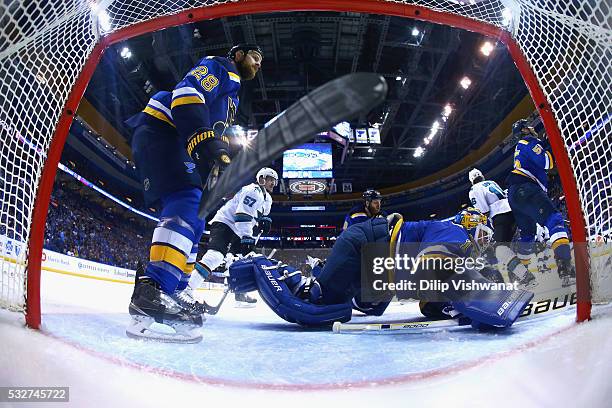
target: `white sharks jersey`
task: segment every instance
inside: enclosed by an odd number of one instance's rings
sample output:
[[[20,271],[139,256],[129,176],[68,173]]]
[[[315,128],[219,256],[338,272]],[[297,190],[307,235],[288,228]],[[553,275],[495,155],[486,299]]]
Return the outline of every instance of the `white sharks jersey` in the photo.
[[[257,219],[262,215],[267,216],[270,212],[272,201],[271,195],[255,182],[244,187],[219,209],[213,218],[209,223],[221,222],[227,225],[240,238],[247,236],[252,237],[254,227],[257,223]]]
[[[475,207],[483,213],[489,213],[488,216],[492,219],[496,214],[506,213],[511,211],[507,198],[507,194],[496,182],[488,180],[474,184],[471,188],[469,194],[471,205]]]

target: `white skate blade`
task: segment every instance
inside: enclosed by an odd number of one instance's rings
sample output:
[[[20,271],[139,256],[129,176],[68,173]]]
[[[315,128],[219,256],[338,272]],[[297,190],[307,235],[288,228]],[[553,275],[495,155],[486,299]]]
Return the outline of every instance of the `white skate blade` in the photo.
[[[235,301],[235,307],[238,308],[252,308],[256,307],[256,303],[251,303],[239,301]]]
[[[152,317],[138,317],[132,316],[132,322],[126,329],[126,335],[131,338],[170,343],[180,343],[185,344],[198,343],[202,341],[203,337],[198,328],[188,325],[184,325],[178,324],[172,325],[157,324]]]

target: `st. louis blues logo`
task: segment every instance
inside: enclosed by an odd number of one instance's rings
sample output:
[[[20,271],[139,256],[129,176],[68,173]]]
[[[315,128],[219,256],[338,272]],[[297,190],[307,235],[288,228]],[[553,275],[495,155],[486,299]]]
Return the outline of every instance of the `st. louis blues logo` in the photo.
[[[184,163],[186,167],[186,171],[188,174],[192,174],[196,166],[195,163],[191,162],[184,162]]]

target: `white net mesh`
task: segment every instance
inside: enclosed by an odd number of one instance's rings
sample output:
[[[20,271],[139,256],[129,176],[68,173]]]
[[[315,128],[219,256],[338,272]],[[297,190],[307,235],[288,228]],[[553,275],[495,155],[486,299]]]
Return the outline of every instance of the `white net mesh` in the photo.
[[[35,0],[27,2],[9,0],[0,5],[0,135],[0,263],[1,271],[0,306],[16,310],[24,310],[25,298],[27,248],[32,220],[32,211],[42,170],[56,126],[71,90],[99,38],[130,25],[187,10],[229,3],[256,3],[257,0],[244,1],[228,0],[214,1],[186,0],[182,1],[104,0],[96,2],[81,0]],[[608,0],[501,0],[497,1],[469,0],[460,1],[422,0],[388,2],[418,5],[431,10],[457,14],[509,30],[529,62],[550,105],[562,135],[577,182],[589,240],[612,240],[612,216],[609,204],[612,199],[610,152],[611,127],[612,39],[610,8]],[[591,253],[593,294],[596,300],[612,299],[610,255],[599,246]],[[300,8],[306,8],[306,2],[300,2]]]

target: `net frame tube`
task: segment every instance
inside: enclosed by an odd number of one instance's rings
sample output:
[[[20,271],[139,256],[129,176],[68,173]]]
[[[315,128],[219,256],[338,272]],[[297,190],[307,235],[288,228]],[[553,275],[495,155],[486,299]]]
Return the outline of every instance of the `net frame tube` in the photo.
[[[75,114],[87,86],[105,50],[117,42],[157,30],[208,19],[272,12],[305,11],[325,11],[367,13],[410,18],[438,24],[443,24],[479,33],[497,39],[506,46],[524,80],[544,123],[558,168],[563,190],[565,194],[573,241],[576,266],[578,299],[577,310],[577,322],[590,319],[590,284],[588,254],[586,248],[586,227],[580,203],[577,186],[561,134],[548,103],[528,62],[510,33],[497,26],[452,13],[432,10],[422,6],[373,0],[304,0],[297,4],[292,0],[251,0],[192,9],[168,16],[163,16],[122,28],[101,38],[86,62],[70,93],[53,136],[40,180],[33,211],[33,218],[28,247],[26,317],[26,325],[37,330],[41,323],[40,286],[41,263],[47,212],[57,167]]]

